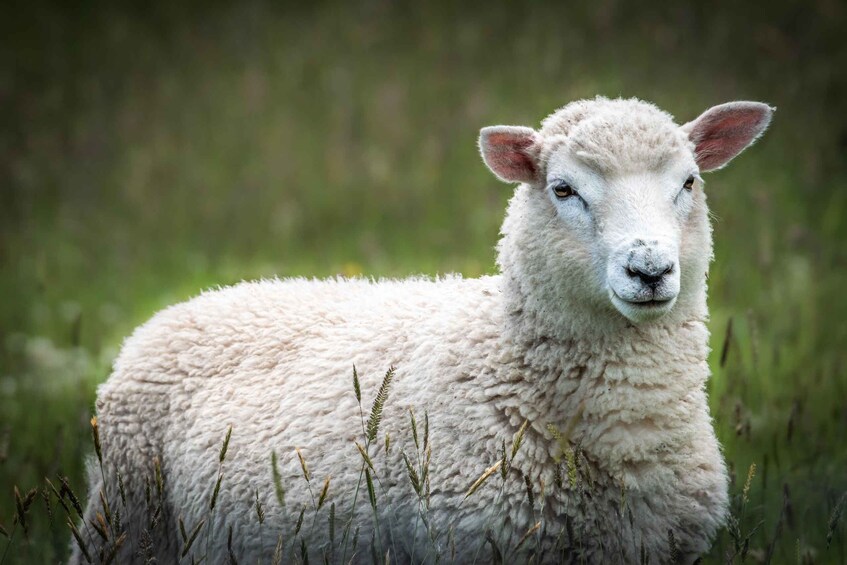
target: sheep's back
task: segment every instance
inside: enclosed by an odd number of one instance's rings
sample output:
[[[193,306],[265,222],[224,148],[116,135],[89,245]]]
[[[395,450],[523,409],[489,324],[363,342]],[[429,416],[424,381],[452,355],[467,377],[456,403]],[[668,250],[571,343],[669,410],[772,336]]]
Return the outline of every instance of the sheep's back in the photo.
[[[204,516],[218,471],[218,452],[229,425],[234,429],[224,468],[224,481],[218,503],[233,524],[251,524],[250,505],[257,488],[266,508],[276,509],[271,473],[271,452],[277,452],[283,483],[288,491],[286,504],[295,509],[310,500],[293,447],[299,447],[314,472],[313,489],[319,489],[326,475],[332,474],[331,499],[348,505],[358,480],[360,462],[353,441],[364,443],[361,414],[353,389],[353,365],[360,376],[364,420],[388,367],[398,368],[381,428],[394,436],[395,445],[409,447],[408,407],[434,414],[434,427],[453,435],[439,439],[440,455],[467,469],[442,469],[445,476],[460,471],[456,491],[479,469],[471,454],[491,446],[472,446],[468,437],[458,438],[462,416],[450,407],[471,402],[463,385],[484,370],[486,356],[497,349],[482,342],[498,338],[499,294],[496,278],[392,281],[340,280],[318,281],[300,280],[251,282],[209,292],[160,312],[126,341],[112,375],[98,393],[98,409],[106,438],[119,436],[132,445],[119,448],[137,459],[138,468],[158,456],[162,461],[174,510],[192,524]],[[390,466],[385,459],[383,434],[371,453],[384,464],[379,470],[386,485],[408,485],[403,464]],[[256,542],[247,529],[242,538],[247,554]],[[293,522],[297,511],[278,514]],[[399,457],[398,447],[390,455]]]

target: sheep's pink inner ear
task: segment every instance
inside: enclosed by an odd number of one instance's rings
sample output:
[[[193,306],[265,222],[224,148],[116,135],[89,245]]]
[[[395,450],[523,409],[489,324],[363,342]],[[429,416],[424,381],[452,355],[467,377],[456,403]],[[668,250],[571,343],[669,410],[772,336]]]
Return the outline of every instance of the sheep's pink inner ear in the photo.
[[[494,126],[481,129],[479,141],[480,150],[484,161],[490,170],[500,179],[507,182],[536,182],[539,177],[537,133],[533,129],[519,126]]]
[[[681,127],[687,132],[691,141],[695,144],[695,155],[697,164],[701,171],[708,171],[720,168],[750,145],[763,133],[770,123],[774,109],[764,103],[743,101],[727,103],[713,107],[691,122]]]

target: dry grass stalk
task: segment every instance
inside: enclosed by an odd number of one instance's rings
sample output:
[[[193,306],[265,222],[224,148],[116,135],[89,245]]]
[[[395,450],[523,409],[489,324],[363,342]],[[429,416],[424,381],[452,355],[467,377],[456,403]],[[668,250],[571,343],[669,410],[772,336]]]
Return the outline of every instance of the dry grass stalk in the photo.
[[[281,565],[282,561],[283,551],[283,543],[282,534],[279,534],[272,558],[272,565]]]
[[[112,545],[109,552],[105,556],[103,560],[103,565],[110,565],[114,560],[119,550],[122,546],[126,540],[127,536],[126,531],[118,537]]]
[[[354,441],[357,448],[368,467],[375,472],[374,464],[368,455],[364,447],[359,444],[359,443]]]
[[[503,556],[501,551],[495,539],[492,531],[489,528],[486,532],[486,540],[490,545],[492,549],[492,557],[491,562],[496,565],[503,564]]]
[[[68,517],[67,523],[77,544],[85,559],[87,563],[92,563],[92,559],[85,544],[79,531],[73,523],[73,521]]]
[[[513,440],[513,444],[511,454],[511,459],[513,459],[518,452],[522,444],[525,432],[528,426],[528,418],[521,426],[515,435]]]
[[[106,521],[110,527],[114,527],[113,523],[112,514],[111,510],[104,492],[101,488],[99,493],[101,505]]]
[[[109,537],[108,528],[105,520],[103,516],[100,512],[96,512],[94,519],[88,520],[94,529],[100,536],[104,541],[108,541]]]
[[[756,472],[756,464],[751,462],[748,472],[747,476],[742,492],[742,499],[745,504],[748,502],[749,498],[748,496],[751,485]]]
[[[502,440],[502,449],[501,447],[502,457],[500,462],[500,466],[501,480],[505,481],[510,466],[508,459],[508,454],[506,448],[505,440]]]
[[[154,457],[153,460],[154,470],[154,474],[155,482],[157,490],[157,494],[160,502],[163,500],[164,494],[164,476],[162,470],[161,463],[159,457]]]
[[[181,558],[184,558],[188,553],[199,534],[205,523],[205,519],[201,519],[192,531],[190,535],[186,536],[183,530],[184,542],[183,548],[181,552]]]
[[[102,466],[102,449],[100,440],[99,431],[98,420],[96,416],[93,416],[90,421],[95,449],[95,452],[99,462]]]
[[[303,475],[307,483],[310,482],[310,473],[307,465],[305,460],[299,447],[294,447],[299,460],[301,467]]]
[[[538,521],[526,532],[515,546],[515,550],[517,550],[536,532],[540,529],[541,523],[542,522]]]
[[[79,500],[71,488],[68,481],[67,477],[62,476],[64,477],[60,477],[61,487],[61,492],[67,496],[71,503],[79,518],[83,518],[83,511]]]
[[[329,487],[331,478],[329,475],[325,480],[323,487],[318,500],[317,509],[320,510],[324,503],[328,494]]]
[[[50,523],[51,528],[53,524],[53,506],[50,502],[50,494],[47,489],[42,487],[37,491],[41,494],[41,498],[44,502],[44,506],[47,510],[47,518]],[[0,525],[0,529],[2,529],[3,525]]]
[[[26,519],[26,515],[37,494],[37,489],[31,489],[25,496],[21,497],[18,487],[14,486],[14,491],[16,512],[15,519],[21,526],[24,531],[25,536],[28,535],[28,525]]]
[[[466,499],[470,496],[493,474],[501,467],[503,461],[499,461],[484,471],[482,474],[469,488],[463,499]]]

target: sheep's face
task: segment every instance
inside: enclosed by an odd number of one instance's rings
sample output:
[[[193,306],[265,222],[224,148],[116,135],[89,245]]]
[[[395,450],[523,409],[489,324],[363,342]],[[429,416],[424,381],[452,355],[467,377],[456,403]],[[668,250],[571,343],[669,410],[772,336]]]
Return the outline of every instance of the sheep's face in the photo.
[[[697,177],[700,171],[685,150],[661,166],[649,171],[600,170],[569,144],[564,144],[551,155],[542,192],[556,216],[548,229],[571,249],[581,250],[572,256],[586,260],[581,267],[591,278],[583,283],[583,291],[601,295],[595,298],[608,300],[616,310],[632,321],[639,322],[657,318],[672,310],[680,291],[682,270],[691,267],[698,257],[681,257],[682,253],[700,253],[709,248],[708,231],[700,229],[705,221],[705,203]]]
[[[761,103],[734,103],[715,107],[685,126],[677,126],[669,115],[639,100],[597,100],[570,104],[546,119],[540,131],[519,127],[500,126],[483,129],[480,143],[484,160],[500,179],[525,183],[516,196],[519,217],[507,217],[503,236],[517,238],[518,255],[504,261],[519,265],[524,277],[543,281],[549,299],[589,304],[639,323],[657,319],[673,310],[678,301],[705,287],[703,281],[711,254],[711,235],[700,173],[719,168],[756,139],[768,124],[772,109]]]

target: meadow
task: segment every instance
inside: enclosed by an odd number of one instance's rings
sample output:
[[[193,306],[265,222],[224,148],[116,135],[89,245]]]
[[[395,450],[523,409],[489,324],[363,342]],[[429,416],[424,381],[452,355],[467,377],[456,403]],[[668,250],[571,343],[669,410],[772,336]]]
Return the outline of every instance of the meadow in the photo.
[[[709,277],[712,339],[710,397],[714,421],[732,473],[735,522],[722,532],[704,562],[847,563],[847,119],[847,43],[842,39],[846,7],[838,2],[713,3],[631,4],[608,0],[582,6],[534,2],[521,9],[439,1],[406,7],[386,2],[295,4],[261,2],[134,6],[128,3],[92,3],[73,7],[37,2],[10,8],[0,24],[0,481],[0,553],[3,563],[48,563],[66,558],[71,531],[54,513],[57,502],[43,479],[65,477],[81,497],[85,492],[83,460],[93,453],[90,425],[96,386],[106,378],[122,340],[157,310],[216,286],[262,277],[360,275],[376,277],[456,272],[473,277],[494,271],[494,248],[510,188],[496,181],[481,163],[475,143],[480,126],[502,123],[532,125],[569,100],[600,95],[649,99],[686,122],[711,105],[735,99],[763,100],[778,107],[770,132],[729,167],[706,177],[715,233],[715,260]],[[14,530],[15,490],[41,489],[27,514],[27,535]]]

